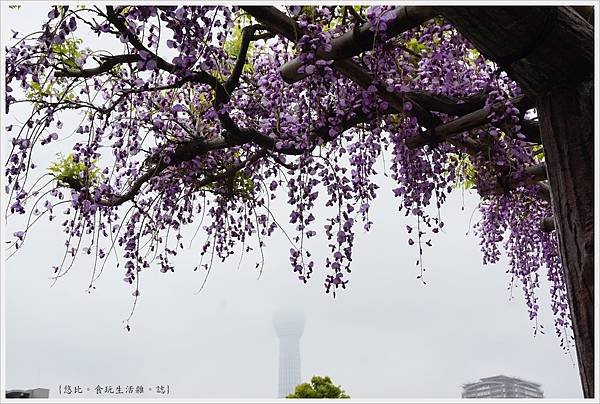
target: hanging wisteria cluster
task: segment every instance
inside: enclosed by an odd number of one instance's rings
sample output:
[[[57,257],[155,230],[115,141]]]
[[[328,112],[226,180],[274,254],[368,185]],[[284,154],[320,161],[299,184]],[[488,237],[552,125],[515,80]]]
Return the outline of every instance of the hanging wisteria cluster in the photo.
[[[375,164],[385,156],[391,156],[392,193],[404,214],[414,216],[414,225],[407,228],[406,241],[417,249],[419,278],[423,279],[425,249],[444,225],[439,210],[449,192],[461,186],[479,191],[481,220],[476,226],[485,263],[494,263],[506,252],[511,276],[521,283],[532,320],[538,311],[537,288],[543,267],[551,283],[552,306],[557,330],[564,339],[570,329],[569,311],[555,235],[539,226],[551,213],[543,166],[543,153],[527,99],[503,71],[483,57],[448,23],[433,15],[412,27],[396,31],[401,8],[332,6],[322,7],[181,7],[52,7],[40,32],[24,35],[16,32],[6,52],[6,113],[17,103],[29,103],[33,111],[24,124],[6,127],[12,135],[12,148],[6,167],[9,214],[29,214],[28,226],[14,234],[13,248],[18,249],[38,216],[60,217],[66,237],[66,254],[54,271],[56,279],[67,273],[78,253],[97,256],[90,288],[99,275],[105,261],[115,248],[122,252],[125,282],[132,284],[137,299],[139,274],[156,267],[162,272],[174,271],[173,258],[184,245],[184,228],[188,225],[200,226],[207,239],[199,246],[202,260],[196,269],[210,270],[214,261],[264,247],[274,231],[283,230],[289,241],[291,267],[301,281],[307,282],[318,266],[305,242],[314,237],[327,238],[325,289],[334,293],[348,284],[357,226],[370,230],[369,208],[377,193]],[[61,112],[70,110],[81,111],[83,120],[76,130],[78,141],[67,155],[50,167],[51,180],[42,186],[31,175],[47,167],[36,167],[33,150],[71,134],[62,132]],[[339,60],[330,56],[338,38],[350,35],[372,38],[367,47]],[[285,232],[271,210],[280,188],[286,189],[293,232]],[[84,38],[94,35],[117,44],[122,53],[88,49]],[[315,208],[327,213],[324,228],[317,224]],[[468,123],[452,130],[454,122],[461,119]],[[291,76],[282,73],[295,63]]]

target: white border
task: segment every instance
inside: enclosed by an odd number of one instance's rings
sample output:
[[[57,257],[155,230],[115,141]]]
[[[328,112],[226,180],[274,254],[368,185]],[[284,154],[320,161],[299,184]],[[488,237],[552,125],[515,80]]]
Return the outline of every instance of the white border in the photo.
[[[598,1],[544,1],[540,0],[528,1],[492,1],[440,0],[434,1],[415,0],[410,2],[411,5],[429,5],[433,4],[464,5],[580,5],[595,6],[594,15],[595,38],[594,49],[597,58],[599,54],[599,13],[600,9]],[[82,401],[88,403],[148,402],[215,403],[273,403],[289,401],[284,399],[136,399],[94,399],[84,398],[62,399],[49,398],[51,399],[29,399],[28,403],[71,403],[75,401]],[[5,339],[5,257],[6,236],[3,225],[0,237],[1,244],[0,255],[0,301],[1,305],[0,322],[1,329],[0,358],[0,402],[17,402],[5,399],[6,384]],[[595,228],[595,261],[600,257],[599,222],[600,206],[599,202],[600,167],[599,154],[600,146],[598,109],[600,105],[599,88],[599,64],[595,63],[594,100],[596,109],[594,133],[595,137]],[[251,0],[219,1],[208,0],[200,2],[195,0],[180,2],[134,0],[125,2],[132,5],[173,5],[182,4],[245,5],[276,5],[282,3]],[[468,399],[451,398],[447,399],[350,399],[351,401],[363,403],[451,403],[459,401],[471,401]],[[5,104],[5,44],[1,43],[0,51],[0,133],[3,133]],[[597,359],[594,373],[596,399],[538,399],[534,402],[549,403],[600,403],[599,379],[600,371]],[[401,1],[356,1],[304,0],[297,3],[305,5],[359,5],[382,4],[397,4]],[[600,342],[599,336],[599,295],[600,275],[596,272],[595,281],[595,356],[598,360]],[[56,2],[38,0],[26,1],[0,1],[0,27],[6,26],[6,10],[9,5],[26,3],[40,6],[56,4]],[[5,178],[4,169],[0,175],[0,211],[4,211],[6,202],[4,190]],[[477,403],[521,403],[521,399],[478,399]],[[60,1],[60,5],[79,5],[87,1]],[[322,399],[305,399],[301,402],[314,403],[323,403]],[[108,1],[95,1],[94,4],[124,4]],[[346,403],[350,400],[327,400],[327,402],[337,402]],[[3,162],[5,157],[4,147],[0,146]]]

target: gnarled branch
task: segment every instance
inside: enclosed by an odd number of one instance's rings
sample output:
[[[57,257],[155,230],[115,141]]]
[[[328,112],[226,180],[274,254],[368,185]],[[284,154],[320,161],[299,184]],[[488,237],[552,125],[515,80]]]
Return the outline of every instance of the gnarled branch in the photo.
[[[343,60],[359,54],[364,51],[371,50],[376,42],[376,29],[370,22],[366,22],[357,29],[347,32],[331,41],[332,46],[330,51],[326,51],[321,49],[317,50],[316,55],[317,59],[332,60]],[[432,7],[420,6],[402,6],[388,12],[394,13],[394,17],[387,21],[388,28],[387,35],[394,36],[418,26],[435,16],[434,11]],[[298,70],[302,65],[301,60],[297,57],[283,65],[280,70],[282,77],[287,83],[291,84],[301,80],[308,75],[305,73],[299,73]]]

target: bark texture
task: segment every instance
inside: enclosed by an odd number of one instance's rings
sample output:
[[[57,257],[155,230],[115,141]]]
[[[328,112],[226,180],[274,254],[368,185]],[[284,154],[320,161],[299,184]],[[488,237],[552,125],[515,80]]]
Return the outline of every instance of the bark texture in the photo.
[[[593,81],[581,83],[575,88],[554,91],[540,98],[538,106],[542,136],[549,178],[556,229],[559,239],[560,253],[565,274],[574,331],[582,385],[586,397],[594,397],[594,184]]]

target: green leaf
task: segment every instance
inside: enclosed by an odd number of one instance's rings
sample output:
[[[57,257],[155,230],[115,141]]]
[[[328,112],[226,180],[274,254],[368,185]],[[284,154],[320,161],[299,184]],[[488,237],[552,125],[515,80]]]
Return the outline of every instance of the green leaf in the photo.
[[[545,156],[544,158],[543,146],[541,145],[534,145],[532,148],[533,156],[534,154],[534,159],[539,162],[545,161],[544,160]]]
[[[469,49],[468,52],[465,57],[468,62],[472,65],[474,65],[476,60],[476,59],[480,57],[480,52],[476,49],[472,48],[474,49]]]
[[[230,34],[224,44],[224,49],[227,54],[233,59],[237,59],[240,51],[242,39],[242,28],[240,24],[236,24],[232,29]],[[246,59],[247,61],[251,60],[254,53],[254,44],[250,42],[246,55]],[[251,63],[246,62],[244,65],[243,72],[248,73],[252,73],[253,67]]]
[[[224,49],[227,54],[233,58],[237,58],[241,45],[242,33],[242,29],[240,25],[236,24],[232,29],[230,34],[224,44]]]
[[[240,172],[236,172],[234,179],[234,192],[243,196],[247,196],[251,195],[254,189],[254,182],[252,178],[244,173]]]
[[[427,50],[427,46],[421,43],[415,38],[411,38],[410,40],[405,43],[405,46],[412,51],[417,54],[420,54],[422,50]]]
[[[468,155],[462,154],[461,155],[455,154],[450,154],[448,159],[456,161],[454,188],[473,189],[476,185],[476,172],[474,167]]]
[[[85,163],[80,161],[76,162],[72,153],[65,156],[59,153],[58,156],[58,161],[52,163],[48,169],[48,170],[61,185],[75,188],[84,186],[88,187],[98,181],[100,177],[100,170],[95,167],[96,160],[93,161],[91,167],[87,167]]]
[[[79,67],[77,60],[81,59],[82,53],[79,47],[84,41],[80,38],[71,38],[66,40],[60,44],[51,44],[51,51],[55,57],[67,67],[73,69],[78,69]]]

